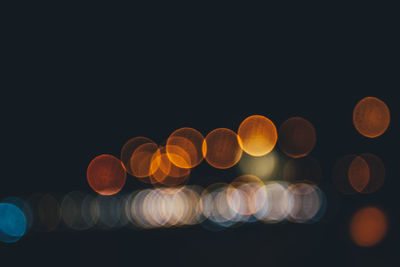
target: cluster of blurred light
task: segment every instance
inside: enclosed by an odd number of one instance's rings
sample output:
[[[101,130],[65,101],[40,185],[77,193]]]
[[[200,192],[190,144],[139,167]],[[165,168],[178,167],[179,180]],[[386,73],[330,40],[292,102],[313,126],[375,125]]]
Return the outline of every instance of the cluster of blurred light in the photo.
[[[52,194],[34,195],[25,200],[14,198],[0,204],[0,240],[6,242],[14,242],[24,235],[27,230],[40,231],[52,231],[62,229],[67,229],[78,231],[93,229],[116,229],[121,227],[128,226],[138,229],[144,229],[174,227],[195,225],[206,221],[221,227],[227,227],[248,222],[260,221],[266,223],[275,223],[285,220],[300,223],[319,221],[326,208],[326,199],[321,190],[315,185],[304,183],[291,184],[278,181],[264,183],[258,177],[251,175],[246,175],[235,178],[230,184],[222,183],[215,183],[206,188],[194,185],[187,185],[179,187],[169,187],[138,190],[128,194],[118,194],[110,196],[96,195],[75,191],[69,193],[60,198]]]
[[[367,194],[372,193],[379,189],[384,183],[386,173],[383,161],[377,156],[371,153],[364,153],[360,155],[347,155],[340,158],[336,163],[333,170],[333,180],[338,190],[345,194],[349,194],[362,193]],[[351,238],[356,245],[363,247],[368,247],[376,245],[386,236],[388,229],[388,220],[386,215],[379,207],[373,206],[366,206],[355,212],[349,224],[349,233]],[[388,128],[390,123],[390,111],[385,102],[375,97],[365,97],[358,102],[354,108],[353,113],[353,124],[357,131],[362,135],[369,138],[376,138],[384,134]]]
[[[204,136],[195,129],[186,127],[175,130],[161,145],[146,137],[135,137],[127,141],[121,149],[120,158],[106,154],[95,157],[90,163],[87,170],[87,182],[97,195],[74,191],[61,197],[54,194],[34,195],[24,200],[16,197],[2,199],[0,203],[0,242],[17,242],[28,230],[49,231],[65,228],[77,231],[93,229],[114,229],[125,226],[141,229],[176,227],[199,224],[224,228],[257,221],[265,223],[277,223],[285,220],[297,223],[307,223],[319,221],[325,211],[327,205],[325,196],[318,186],[322,178],[322,170],[317,160],[309,155],[316,144],[316,132],[312,122],[300,117],[292,117],[283,122],[278,130],[270,119],[260,115],[253,115],[244,119],[236,132],[226,128],[216,128]],[[381,187],[385,179],[385,168],[381,158],[371,153],[365,153],[358,155],[346,155],[338,160],[333,169],[333,181],[339,191],[345,194],[364,193],[373,193]],[[353,113],[353,124],[359,133],[370,138],[380,137],[387,129],[390,122],[390,112],[385,103],[374,97],[366,97],[356,104]],[[387,231],[387,217],[378,207],[366,207],[356,212],[350,223],[350,236],[358,246],[373,246],[383,239]],[[228,183],[214,183],[206,188],[195,185],[187,185],[192,169],[198,166],[203,160],[213,167],[219,169],[227,169],[236,165],[243,174]],[[150,189],[137,190],[127,194],[119,193],[126,183],[127,173],[140,181],[155,186]],[[286,159],[274,149],[277,142]]]
[[[244,151],[249,155],[256,157],[264,156],[271,152],[275,146],[278,137],[276,127],[270,119],[260,115],[254,115],[247,118],[240,124],[237,133],[227,128],[216,128],[204,137],[200,132],[193,128],[185,127],[175,130],[161,146],[157,144],[149,138],[140,136],[128,140],[121,149],[120,159],[108,154],[100,155],[91,161],[87,170],[87,180],[90,187],[100,195],[112,195],[118,193],[125,184],[127,173],[135,177],[140,181],[157,186],[178,186],[186,183],[189,178],[192,169],[200,164],[204,159],[210,165],[219,169],[229,169],[239,162]]]

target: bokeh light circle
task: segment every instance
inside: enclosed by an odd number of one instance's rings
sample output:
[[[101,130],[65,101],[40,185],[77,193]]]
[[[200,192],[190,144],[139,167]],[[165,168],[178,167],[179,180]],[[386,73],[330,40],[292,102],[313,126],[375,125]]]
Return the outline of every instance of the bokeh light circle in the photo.
[[[226,169],[231,167],[235,165],[240,159],[242,155],[242,150],[240,144],[240,139],[232,130],[225,128],[217,128],[209,133],[204,140],[202,148],[203,154],[207,162],[212,166],[216,168],[222,169]]]
[[[125,143],[121,150],[120,156],[120,160],[121,160],[125,167],[127,172],[131,175],[133,175],[130,164],[130,160],[135,150],[140,146],[146,143],[154,143],[151,139],[141,136],[136,137],[132,138]]]
[[[13,204],[7,203],[0,203],[0,241],[9,243],[18,241],[25,233],[26,229],[26,219],[24,214],[20,208]]]
[[[87,180],[90,186],[93,190],[99,194],[104,195],[112,195],[118,193],[122,189],[125,184],[126,180],[126,170],[124,166],[121,161],[117,158],[111,155],[104,154],[98,156],[92,160],[88,167],[87,172]]]
[[[350,235],[353,241],[358,245],[364,247],[370,247],[375,245],[381,241],[386,235],[388,229],[388,225],[387,218],[384,212],[380,209],[372,206],[368,206],[358,210],[352,218],[350,222]]]
[[[200,132],[195,129],[187,127],[185,127],[177,130],[172,133],[167,140],[166,145],[166,151],[169,158],[172,163],[178,167],[183,168],[192,168],[198,165],[202,162],[203,158],[202,147],[204,141],[204,137]],[[182,161],[181,158],[186,159],[188,156],[189,160]],[[176,147],[182,148],[181,150],[177,150]]]
[[[138,147],[134,152],[130,160],[130,164],[133,176],[140,178],[144,178],[149,176],[153,174],[157,168],[157,163],[155,166],[153,161],[154,157],[154,153],[158,153],[158,148],[157,144],[153,143],[145,143]]]
[[[311,152],[315,145],[316,141],[316,134],[315,129],[311,122],[303,118],[299,117],[292,117],[287,120],[280,126],[279,131],[279,139],[278,141],[280,149],[287,155],[294,158],[298,158],[303,157],[307,155]]]
[[[357,131],[362,135],[366,137],[373,138],[381,136],[387,129],[390,123],[390,112],[388,107],[385,102],[375,97],[366,97],[359,101],[356,105],[353,111],[353,123]]]
[[[269,119],[263,116],[259,115],[253,115],[246,118],[240,125],[238,131],[238,136],[240,137],[242,149],[247,153],[253,156],[262,156],[267,154],[273,150],[277,141],[277,131],[275,126],[273,122]]]

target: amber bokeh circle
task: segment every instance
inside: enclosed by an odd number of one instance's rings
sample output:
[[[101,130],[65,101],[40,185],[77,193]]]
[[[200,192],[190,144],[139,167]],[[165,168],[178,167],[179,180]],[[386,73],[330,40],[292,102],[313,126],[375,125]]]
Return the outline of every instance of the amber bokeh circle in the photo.
[[[152,140],[146,137],[139,136],[137,137],[132,138],[125,143],[121,150],[120,158],[125,167],[127,172],[131,175],[133,175],[130,164],[130,160],[135,150],[140,146],[146,143],[154,143]]]
[[[204,157],[208,163],[212,166],[216,168],[222,169],[226,169],[231,167],[235,165],[240,159],[242,155],[242,150],[239,144],[240,140],[236,134],[236,133],[229,129],[225,128],[219,128],[210,132],[206,137],[203,143],[202,149]]]
[[[371,138],[377,137],[383,134],[387,129],[390,123],[390,112],[388,106],[381,100],[375,97],[367,97],[358,102],[353,111],[353,123],[357,131],[364,136]]]
[[[167,155],[165,147],[160,147],[157,153],[155,153],[152,159],[151,170],[152,168],[152,174],[150,177],[150,179],[154,185],[177,186],[182,184],[188,181],[190,175],[191,169],[184,168],[180,168],[175,165],[171,163],[170,159]],[[173,154],[172,157],[178,157],[177,155]]]
[[[141,178],[147,177],[151,175],[152,175],[157,168],[156,169],[154,161],[152,164],[152,161],[154,154],[158,152],[158,148],[157,144],[153,143],[145,143],[137,148],[134,152],[130,160],[130,164],[132,173],[134,177]]]
[[[379,208],[375,207],[365,207],[356,212],[356,213],[351,220],[350,225],[350,235],[353,241],[358,245],[364,247],[368,247],[373,246],[380,242],[385,236],[387,232],[388,225],[386,216]]]
[[[279,131],[279,146],[282,151],[287,155],[294,158],[298,158],[303,157],[307,155],[311,152],[315,145],[316,141],[316,134],[314,126],[307,120],[303,118],[299,117],[292,117],[287,120],[280,126]]]
[[[126,170],[124,166],[121,161],[117,158],[111,155],[103,154],[93,159],[89,165],[87,171],[87,180],[90,186],[93,190],[99,194],[104,195],[112,195],[118,193],[122,189],[125,184],[126,180]]]
[[[277,131],[275,126],[273,122],[269,119],[263,116],[259,115],[252,115],[244,120],[240,125],[238,131],[238,136],[240,137],[242,150],[253,156],[262,156],[267,154],[272,151],[276,144],[277,140]]]
[[[202,145],[204,141],[203,135],[198,131],[192,128],[186,127],[177,130],[172,133],[167,140],[166,145],[166,151],[169,158],[172,163],[178,167],[183,168],[192,168],[200,164],[203,159],[202,149]],[[182,161],[182,159],[185,159],[188,158],[190,159]],[[178,146],[181,150],[177,149]]]

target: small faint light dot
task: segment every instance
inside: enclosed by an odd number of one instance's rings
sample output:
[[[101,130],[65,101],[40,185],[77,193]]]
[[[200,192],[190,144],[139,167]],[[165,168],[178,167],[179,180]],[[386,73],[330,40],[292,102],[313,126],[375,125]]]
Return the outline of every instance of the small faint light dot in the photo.
[[[311,152],[315,145],[316,141],[316,134],[314,126],[307,120],[303,118],[299,117],[292,117],[287,120],[280,126],[279,131],[279,139],[278,141],[280,149],[287,155],[294,158],[298,158],[303,157],[307,155]]]

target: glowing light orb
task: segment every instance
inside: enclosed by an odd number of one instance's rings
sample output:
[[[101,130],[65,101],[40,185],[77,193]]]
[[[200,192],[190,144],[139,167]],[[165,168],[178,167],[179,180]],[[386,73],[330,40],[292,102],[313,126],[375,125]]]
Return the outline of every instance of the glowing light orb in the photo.
[[[364,207],[356,212],[351,220],[350,225],[350,235],[353,241],[358,245],[364,247],[370,247],[375,245],[381,241],[386,235],[388,226],[387,218],[383,211],[376,207]]]
[[[130,160],[130,164],[133,176],[140,178],[144,178],[149,176],[153,174],[156,169],[156,168],[152,162],[155,153],[158,153],[158,148],[157,144],[153,143],[145,143],[137,148],[134,152]]]
[[[130,160],[135,150],[140,146],[146,143],[154,143],[152,140],[146,137],[139,136],[137,137],[132,138],[125,143],[121,150],[120,158],[125,167],[127,172],[131,175],[133,175],[130,164]]]
[[[118,193],[122,189],[125,184],[126,180],[126,170],[124,166],[121,161],[117,158],[111,155],[103,154],[93,159],[89,165],[87,171],[87,180],[90,186],[93,190],[99,194],[104,195],[112,195]]]
[[[13,204],[7,203],[0,203],[0,241],[7,242],[7,243],[11,242],[15,242],[19,240],[25,233],[26,229],[26,219],[24,214],[21,209]]]
[[[203,135],[198,131],[192,128],[184,127],[186,128],[181,128],[173,132],[169,137],[166,144],[166,151],[169,158],[172,163],[178,167],[183,168],[192,168],[200,164],[204,158],[202,152],[202,147],[204,139]],[[181,148],[181,150],[174,149],[177,147]],[[183,162],[182,159],[186,159]]]
[[[359,101],[355,107],[353,111],[353,123],[357,131],[362,135],[366,137],[373,138],[380,136],[386,131],[390,123],[390,112],[388,106],[381,100],[375,97],[367,97]]]
[[[254,115],[245,119],[240,125],[238,131],[238,136],[240,137],[242,149],[247,153],[253,156],[262,156],[267,154],[273,150],[277,141],[277,131],[275,126],[273,122],[269,119],[263,116],[259,115]]]
[[[210,132],[206,137],[203,144],[202,148],[203,154],[207,162],[212,166],[216,168],[222,169],[226,169],[231,167],[235,165],[240,159],[242,155],[242,150],[239,143],[240,142],[235,132],[229,129],[225,128],[219,128]]]

